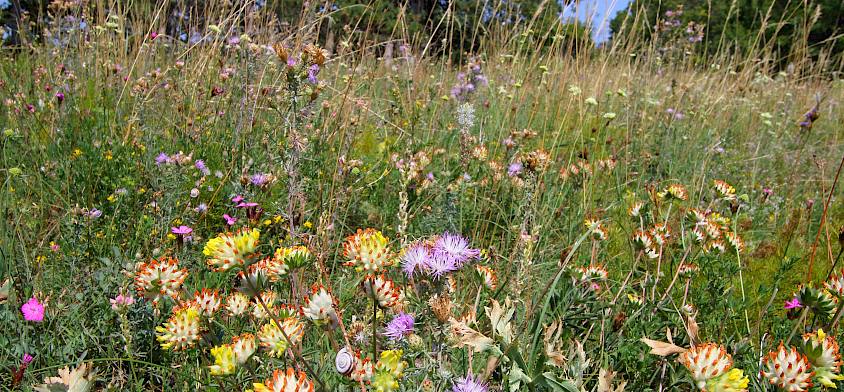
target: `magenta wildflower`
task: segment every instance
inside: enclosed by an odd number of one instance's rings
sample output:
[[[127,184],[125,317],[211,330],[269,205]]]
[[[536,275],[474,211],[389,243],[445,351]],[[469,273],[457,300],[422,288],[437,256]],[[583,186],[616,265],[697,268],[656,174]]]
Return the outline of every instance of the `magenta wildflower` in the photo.
[[[431,258],[431,249],[427,244],[421,243],[415,243],[410,246],[401,257],[402,269],[409,278],[417,270],[426,270]]]
[[[231,202],[237,204],[243,201],[244,199],[245,198],[241,195],[235,195],[231,200]]]
[[[125,296],[119,293],[115,298],[109,300],[111,304],[111,308],[116,311],[122,310],[134,304],[135,300],[133,296],[129,295]]]
[[[192,233],[193,229],[187,226],[183,225],[180,226],[171,228],[171,232],[174,234],[183,236]]]
[[[65,95],[61,92],[57,92],[55,96],[59,104],[60,104],[64,101],[65,97]]]
[[[459,235],[445,232],[435,242],[433,251],[435,259],[439,258],[448,259],[459,268],[467,262],[480,256],[480,251],[469,247],[468,240]]]
[[[414,317],[406,313],[402,312],[387,324],[385,334],[390,340],[398,341],[409,335],[413,332],[415,322]]]
[[[223,217],[226,221],[227,225],[231,226],[235,224],[237,220],[238,219],[227,214],[224,214]]]
[[[25,352],[22,358],[22,365],[25,366],[30,364],[34,359],[30,354],[26,353]]]
[[[452,392],[488,392],[488,386],[480,380],[475,378],[471,374],[464,377],[456,380],[453,385]]]
[[[793,299],[786,301],[784,308],[788,310],[799,308],[800,308],[804,305],[802,305],[797,297],[794,297]]]
[[[33,296],[29,301],[21,306],[21,311],[26,321],[42,322],[44,318],[44,314],[45,310],[43,305]]]
[[[166,153],[162,152],[155,158],[155,162],[157,166],[158,165],[167,164],[172,162],[172,160]]]
[[[515,163],[511,163],[508,167],[508,176],[512,177],[517,176],[522,172],[523,168],[523,166],[521,162],[513,162]]]
[[[320,69],[319,65],[315,64],[313,64],[308,68],[307,75],[308,81],[312,84],[316,85],[318,83],[317,76],[318,72],[319,74]]]

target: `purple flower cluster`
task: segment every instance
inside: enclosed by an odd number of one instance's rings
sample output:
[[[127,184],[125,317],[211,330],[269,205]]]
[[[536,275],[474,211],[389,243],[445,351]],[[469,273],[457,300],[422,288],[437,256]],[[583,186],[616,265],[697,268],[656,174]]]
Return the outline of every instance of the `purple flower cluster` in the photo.
[[[418,242],[412,245],[407,249],[402,257],[402,268],[408,277],[418,270],[427,274],[437,279],[448,273],[458,270],[471,260],[480,257],[480,250],[471,248],[467,239],[459,235],[446,232],[430,241]]]
[[[488,79],[483,75],[481,66],[479,61],[472,59],[467,66],[468,72],[461,72],[457,74],[457,82],[451,89],[450,93],[452,98],[462,102],[467,100],[471,94],[475,92],[478,86],[488,86]]]
[[[488,386],[480,380],[475,378],[470,374],[463,378],[458,379],[454,382],[452,392],[488,392]]]
[[[402,312],[386,325],[385,335],[391,340],[394,341],[398,341],[409,335],[413,332],[415,321],[412,315]]]

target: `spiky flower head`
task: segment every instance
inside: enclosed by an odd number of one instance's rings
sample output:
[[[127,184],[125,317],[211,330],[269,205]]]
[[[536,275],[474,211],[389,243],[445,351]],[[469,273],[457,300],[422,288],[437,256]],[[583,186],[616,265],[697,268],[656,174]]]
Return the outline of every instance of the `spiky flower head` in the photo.
[[[707,343],[693,346],[688,350],[680,355],[679,362],[685,366],[690,372],[699,389],[705,389],[707,382],[708,381],[725,373],[731,368],[733,362],[732,357],[728,354],[723,346],[715,343]]]
[[[392,341],[399,341],[404,339],[409,334],[413,333],[415,321],[412,315],[402,312],[387,324],[384,334]]]
[[[238,364],[245,364],[254,353],[256,350],[256,339],[254,335],[250,333],[246,333],[233,337],[230,345],[235,355],[236,360]]]
[[[398,380],[403,376],[403,370],[407,367],[407,363],[401,360],[403,350],[386,350],[381,353],[380,358],[375,366],[375,373],[372,380],[372,385],[377,392],[390,392],[398,390],[399,386]]]
[[[222,346],[217,346],[211,349],[211,354],[214,359],[214,364],[208,367],[212,375],[228,375],[235,372],[237,363],[235,354],[233,348],[229,345],[220,345]]]
[[[183,282],[188,275],[187,269],[179,269],[178,260],[174,258],[166,257],[157,259],[154,259],[149,262],[140,264],[134,278],[136,289],[140,295],[148,299],[152,299],[153,303],[157,304],[162,297],[176,298]]]
[[[468,239],[458,234],[446,232],[436,237],[433,243],[432,258],[444,260],[449,264],[453,265],[457,268],[461,268],[466,263],[473,259],[477,259],[480,255],[480,251],[470,246]]]
[[[274,371],[271,378],[262,383],[255,383],[253,386],[255,392],[314,392],[314,384],[309,380],[304,372],[295,370],[291,368],[288,368],[284,371],[278,369]]]
[[[428,300],[428,304],[438,321],[445,323],[452,317],[453,302],[446,292],[442,294],[435,294]]]
[[[337,315],[334,306],[336,301],[328,290],[324,287],[320,285],[314,285],[311,290],[311,294],[305,298],[305,305],[303,308],[304,315],[310,319],[318,323],[333,323],[337,322]]]
[[[344,265],[354,267],[358,272],[376,273],[392,265],[392,256],[388,244],[389,241],[381,232],[371,228],[364,230],[358,229],[356,234],[349,236],[343,246],[344,250],[344,256],[349,260]]]
[[[826,334],[820,329],[812,333],[803,334],[802,345],[802,351],[806,356],[814,370],[814,380],[822,385],[832,388],[836,387],[836,381],[844,380],[844,376],[840,374],[841,359],[839,350],[839,346],[835,338]]]
[[[764,358],[761,375],[767,378],[770,383],[788,392],[803,392],[808,390],[813,384],[811,379],[813,375],[807,358],[805,355],[798,353],[797,349],[793,347],[786,349],[781,342],[776,351],[772,351]]]
[[[701,209],[695,208],[691,208],[687,210],[686,215],[687,219],[691,220],[697,227],[706,223],[707,219],[708,212]]]
[[[607,233],[606,229],[599,220],[590,218],[584,219],[584,225],[589,233],[593,240],[605,240],[607,237]]]
[[[277,299],[277,296],[275,292],[270,290],[266,290],[256,297],[254,302],[252,306],[252,312],[253,316],[257,319],[264,319],[270,316],[267,311],[273,312],[275,308],[275,303]]]
[[[203,254],[208,257],[207,264],[216,271],[227,271],[233,269],[243,269],[254,261],[255,253],[260,237],[260,231],[256,229],[242,228],[234,234],[230,233],[221,233],[216,237],[208,240],[203,250]]]
[[[222,301],[218,289],[210,290],[212,289],[204,288],[200,291],[196,291],[194,294],[194,301],[197,305],[202,315],[210,317],[221,307]]]
[[[429,243],[422,241],[418,241],[408,246],[402,253],[400,257],[403,272],[409,277],[418,271],[427,271],[432,257],[432,247]]]
[[[495,272],[492,268],[478,264],[475,267],[478,274],[484,286],[489,290],[496,290],[498,283],[497,277]]]
[[[689,278],[693,275],[699,271],[699,267],[693,263],[683,263],[678,267],[679,271],[679,276]]]
[[[292,345],[295,346],[302,340],[304,333],[304,325],[296,318],[290,317],[283,320],[280,327],[274,320],[270,320],[270,322],[262,326],[258,333],[258,337],[262,346],[268,350],[270,356],[277,357],[281,357],[286,349]]]
[[[653,247],[653,239],[651,235],[647,232],[638,228],[634,233],[633,238],[633,243],[634,247],[638,250],[644,250],[649,249]]]
[[[156,327],[157,335],[157,339],[163,349],[182,350],[192,347],[199,339],[200,335],[200,312],[197,305],[190,303],[185,306],[180,306],[173,309],[173,313],[167,322],[162,326]]]
[[[824,283],[824,287],[831,293],[836,296],[840,297],[844,296],[844,270],[840,271],[841,272],[831,274],[828,280]]]
[[[628,214],[630,217],[637,218],[641,216],[642,214],[643,209],[646,205],[642,202],[640,201],[636,201],[631,204],[631,205],[628,210]]]
[[[295,269],[301,268],[307,265],[311,258],[311,254],[308,248],[302,245],[296,245],[296,246],[277,248],[273,257],[278,264],[273,266],[278,269],[280,274],[282,270],[286,273],[286,268]]]
[[[800,287],[796,296],[798,299],[800,304],[811,309],[817,315],[826,319],[830,318],[834,315],[836,308],[836,300],[830,293],[825,290],[820,290],[806,285]]]
[[[360,353],[355,353],[356,359],[354,368],[349,376],[353,380],[357,382],[363,382],[367,383],[371,382],[374,374],[374,364],[370,358],[361,358]]]
[[[675,200],[684,201],[688,199],[688,194],[685,187],[680,184],[671,184],[662,191],[656,194],[661,198],[667,201]]]
[[[740,236],[733,232],[726,232],[724,235],[727,243],[731,251],[737,253],[741,253],[744,248],[744,243]]]
[[[488,388],[487,384],[482,382],[480,379],[476,379],[473,375],[470,374],[465,377],[460,378],[455,380],[452,388],[452,392],[487,392]]]
[[[394,306],[398,303],[401,293],[400,291],[393,281],[389,280],[383,275],[370,275],[365,278],[363,283],[366,293],[377,302],[380,307],[390,308]]]
[[[704,391],[721,392],[748,392],[747,388],[749,383],[749,378],[745,375],[741,369],[732,369],[718,376],[707,381]]]
[[[719,240],[715,240],[708,242],[704,247],[704,251],[707,253],[724,253],[726,249],[723,242]]]
[[[231,294],[227,297],[226,304],[226,309],[231,315],[238,316],[244,314],[248,308],[249,304],[249,299],[244,293],[236,292]]]
[[[735,188],[726,182],[725,181],[716,179],[713,183],[714,183],[714,187],[718,195],[722,198],[729,201],[736,199],[736,192]]]
[[[602,282],[607,280],[608,276],[608,272],[602,265],[594,264],[590,264],[589,266],[583,267],[578,267],[575,269],[580,275],[580,282],[593,282],[597,281]]]

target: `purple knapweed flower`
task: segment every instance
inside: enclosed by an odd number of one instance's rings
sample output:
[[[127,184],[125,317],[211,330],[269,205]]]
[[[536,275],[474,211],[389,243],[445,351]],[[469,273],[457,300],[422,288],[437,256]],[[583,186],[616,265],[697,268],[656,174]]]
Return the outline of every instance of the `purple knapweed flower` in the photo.
[[[394,341],[398,341],[409,335],[413,332],[415,320],[412,315],[402,312],[386,325],[385,335],[391,340]]]

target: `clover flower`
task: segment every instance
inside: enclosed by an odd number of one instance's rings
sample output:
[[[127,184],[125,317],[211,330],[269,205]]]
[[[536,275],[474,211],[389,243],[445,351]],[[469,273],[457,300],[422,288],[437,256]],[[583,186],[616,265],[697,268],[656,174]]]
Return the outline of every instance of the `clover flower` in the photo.
[[[262,326],[258,333],[258,338],[262,347],[268,350],[269,355],[275,357],[281,357],[288,347],[298,345],[301,341],[304,335],[304,326],[297,318],[289,317],[281,321],[280,327],[274,319]]]
[[[844,380],[844,376],[840,375],[841,357],[839,351],[839,346],[836,340],[833,336],[825,334],[823,330],[819,328],[816,332],[804,334],[802,338],[802,350],[814,370],[814,380],[827,387],[836,388],[836,381]]]
[[[372,275],[367,276],[364,280],[364,287],[368,295],[374,299],[381,307],[389,308],[395,306],[397,303],[401,294],[394,282],[388,279],[383,274],[378,276]]]
[[[218,289],[210,290],[212,289],[204,288],[200,291],[196,291],[194,294],[194,300],[202,314],[209,317],[213,316],[216,311],[220,309],[222,302]]]
[[[691,373],[692,377],[699,389],[704,390],[708,381],[725,373],[731,368],[733,363],[732,358],[726,351],[723,346],[713,343],[707,343],[693,346],[688,350],[680,355],[679,362],[685,366]]]
[[[163,349],[171,349],[177,351],[186,349],[192,347],[200,337],[200,312],[198,308],[195,304],[187,304],[187,306],[181,306],[174,309],[173,313],[167,322],[162,326],[156,327],[157,335],[157,339]]]
[[[800,392],[807,391],[813,384],[811,379],[814,374],[811,370],[808,359],[805,355],[801,354],[793,347],[786,349],[781,342],[776,351],[772,351],[763,359],[763,368],[760,372],[770,383],[788,392]]]
[[[251,263],[260,238],[260,230],[244,228],[234,234],[228,233],[220,234],[216,237],[208,240],[203,250],[203,254],[209,257],[207,264],[216,271],[227,271],[234,268],[242,269]]]
[[[495,272],[492,268],[478,264],[475,267],[476,271],[482,282],[484,286],[489,290],[496,290],[497,286],[497,277]]]
[[[226,310],[228,310],[231,315],[237,316],[241,315],[245,313],[249,306],[249,299],[244,293],[236,292],[229,295],[226,300]]]
[[[320,285],[316,285],[311,289],[311,294],[304,299],[305,305],[303,308],[304,315],[310,319],[318,323],[323,323],[328,322],[332,323],[337,321],[337,315],[334,308],[335,300],[327,289]]]
[[[254,353],[256,350],[256,339],[254,335],[250,333],[246,333],[233,337],[230,345],[235,355],[236,360],[238,364],[245,364]]]
[[[162,297],[169,297],[175,299],[178,295],[181,286],[188,274],[187,269],[179,269],[178,260],[174,258],[164,257],[165,258],[154,259],[147,263],[143,263],[138,266],[134,279],[136,289],[141,296],[152,300],[156,305]]]
[[[388,240],[381,232],[374,229],[369,228],[365,230],[358,229],[357,233],[348,237],[343,245],[344,251],[344,255],[348,260],[343,265],[354,267],[359,272],[376,273],[387,267],[392,265],[392,255],[388,246]]]
[[[314,384],[309,380],[304,372],[295,370],[288,367],[285,371],[279,370],[274,371],[271,378],[264,381],[264,383],[255,383],[253,386],[255,392],[314,392]]]

